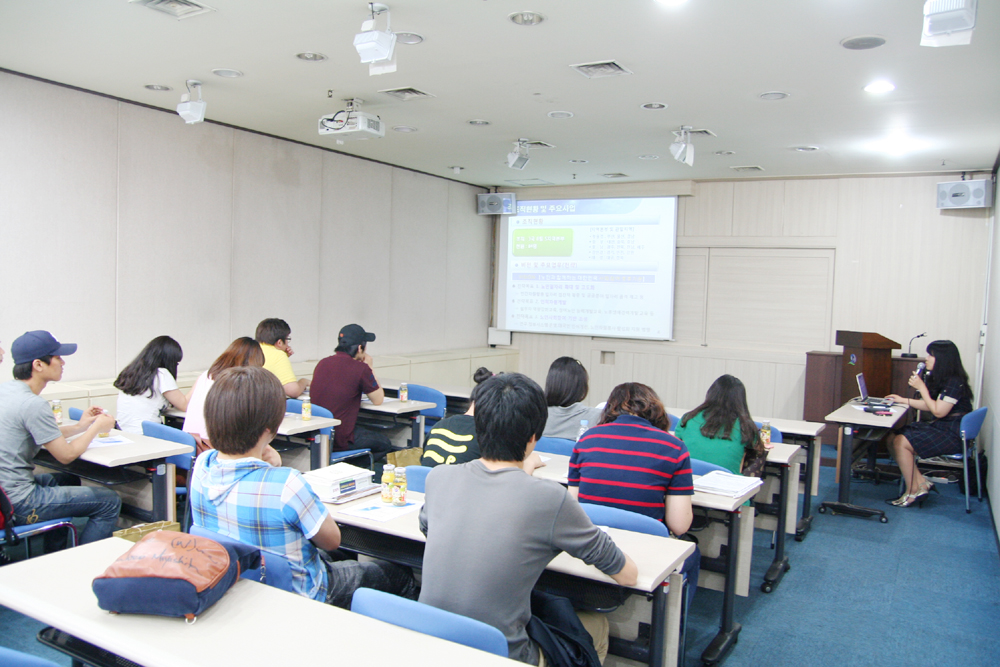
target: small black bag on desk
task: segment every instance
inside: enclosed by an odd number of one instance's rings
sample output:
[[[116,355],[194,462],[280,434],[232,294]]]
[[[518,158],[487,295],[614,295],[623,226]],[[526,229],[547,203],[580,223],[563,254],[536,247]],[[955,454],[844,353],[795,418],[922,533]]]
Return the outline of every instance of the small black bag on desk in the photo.
[[[224,545],[208,538],[172,531],[161,530],[146,535],[94,580],[92,586],[100,608],[113,613],[130,613],[180,617],[192,621],[218,600],[228,590],[244,571],[260,567],[260,551],[255,547],[238,543]]]

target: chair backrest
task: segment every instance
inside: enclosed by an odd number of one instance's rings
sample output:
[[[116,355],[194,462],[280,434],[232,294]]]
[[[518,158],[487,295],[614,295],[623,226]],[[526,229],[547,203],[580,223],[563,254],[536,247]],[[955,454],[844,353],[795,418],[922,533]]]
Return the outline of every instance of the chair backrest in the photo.
[[[691,458],[690,461],[693,475],[700,476],[707,474],[710,472],[717,470],[725,472],[730,472],[722,466],[697,459]]]
[[[143,421],[142,425],[143,435],[191,446],[196,449],[197,444],[193,435],[169,426],[155,422]],[[166,461],[173,464],[178,468],[186,470],[191,469],[195,454],[193,451],[191,454],[184,454],[167,457]]]
[[[290,398],[286,400],[286,412],[301,414],[302,410],[302,401],[298,399],[292,399]],[[328,418],[333,418],[332,412],[324,407],[312,403],[311,411],[314,416]],[[331,436],[333,429],[331,426],[320,430],[321,435]]]
[[[83,412],[82,409],[75,407],[68,407],[68,416],[70,420],[75,421],[79,421],[82,417]]]
[[[48,660],[43,658],[13,650],[5,647],[0,647],[0,664],[9,667],[58,667],[57,663]]]
[[[771,426],[771,443],[783,443],[783,437],[781,431],[772,425]],[[759,421],[755,421],[756,427],[760,428],[762,424]]]
[[[292,572],[290,563],[287,559],[279,555],[261,550],[262,565],[265,571],[264,584],[291,592],[295,592],[292,583]],[[209,538],[223,544],[234,544],[241,542],[201,526],[193,525],[189,529],[190,534]],[[261,582],[261,568],[247,570],[241,573],[241,577],[255,581]]]
[[[424,493],[426,477],[433,468],[420,465],[412,465],[406,467],[407,489],[414,491]]]
[[[444,418],[447,401],[446,397],[441,391],[426,386],[414,384],[409,384],[408,389],[408,399],[421,401],[432,402],[436,404],[436,408],[431,408],[419,411],[422,416],[438,419]]]
[[[972,440],[978,437],[979,432],[987,414],[988,407],[982,407],[969,413],[962,417],[960,428],[962,432],[967,440]]]
[[[675,430],[680,418],[672,414],[668,414],[669,426],[668,430],[671,432]]]
[[[631,511],[585,502],[581,502],[581,506],[595,525],[605,526],[665,537],[669,537],[670,533],[665,524],[651,517]]]
[[[508,646],[504,634],[498,629],[485,623],[415,601],[367,588],[359,588],[354,592],[350,611],[395,625],[508,658]]]
[[[556,454],[568,456],[572,455],[575,442],[569,439],[549,437],[542,437],[536,442],[535,450],[540,452]]]

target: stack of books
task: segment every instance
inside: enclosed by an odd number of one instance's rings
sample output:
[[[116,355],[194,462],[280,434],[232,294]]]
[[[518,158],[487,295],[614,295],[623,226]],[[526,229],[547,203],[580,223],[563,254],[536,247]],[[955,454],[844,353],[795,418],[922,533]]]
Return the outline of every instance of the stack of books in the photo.
[[[762,485],[762,479],[738,475],[723,471],[715,470],[694,480],[694,489],[701,492],[734,498],[740,497]]]
[[[360,493],[376,487],[372,479],[375,472],[362,468],[341,462],[330,466],[304,473],[303,476],[313,490],[322,501],[333,502],[343,497],[364,495]]]

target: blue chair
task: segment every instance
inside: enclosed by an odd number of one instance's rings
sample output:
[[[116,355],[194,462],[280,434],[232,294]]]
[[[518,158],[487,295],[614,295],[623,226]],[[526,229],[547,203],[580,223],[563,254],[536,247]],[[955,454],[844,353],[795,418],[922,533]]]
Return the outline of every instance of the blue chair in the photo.
[[[407,489],[414,491],[424,493],[426,477],[433,468],[419,465],[406,466]]]
[[[730,472],[722,466],[697,459],[691,458],[690,461],[692,469],[692,475],[701,476],[713,471],[718,470],[724,472]]]
[[[359,588],[354,593],[350,611],[392,624],[504,657],[508,657],[508,646],[505,636],[499,629],[482,622],[415,601],[367,588]]]
[[[445,416],[445,411],[447,403],[446,396],[440,391],[426,386],[414,384],[409,384],[408,397],[412,400],[431,402],[435,403],[436,407],[423,410],[419,413],[424,416],[425,422],[425,435],[429,432],[434,425]]]
[[[671,432],[675,431],[677,425],[680,419],[679,417],[673,415],[668,413],[667,416],[668,416],[669,424],[668,430]]]
[[[31,558],[31,537],[52,531],[64,529],[68,532],[70,546],[74,548],[77,544],[77,532],[71,518],[63,518],[19,526],[13,524],[13,508],[6,494],[0,489],[0,547],[7,546],[16,546],[25,540],[25,554],[27,558]],[[0,664],[6,664],[1,659]]]
[[[575,445],[575,441],[569,439],[549,437],[543,437],[537,440],[535,447],[536,451],[567,456],[571,456]]]
[[[197,444],[194,436],[181,430],[156,422],[143,420],[142,425],[143,435],[168,441],[191,446],[196,452]],[[177,468],[190,472],[195,458],[195,452],[189,454],[183,454],[166,457],[166,462],[174,464]],[[186,499],[182,526],[182,530],[186,530],[190,524],[190,504],[187,500],[188,492],[188,487],[180,487],[176,489],[176,497]],[[190,480],[190,473],[187,478]]]
[[[68,407],[68,416],[70,420],[75,421],[79,421],[82,417],[82,409],[74,407]]]
[[[5,647],[0,647],[0,665],[7,667],[58,667],[58,664],[43,658],[13,650]]]
[[[771,429],[771,443],[783,443],[783,437],[781,431],[776,428],[772,424]],[[760,428],[762,424],[759,421],[755,421],[756,427]]]
[[[295,592],[292,583],[293,579],[291,565],[287,559],[279,555],[261,550],[261,567],[242,572],[240,577],[254,581],[261,582],[273,587],[290,592]],[[189,534],[208,538],[223,544],[236,544],[240,541],[216,532],[202,526],[192,525],[189,530]]]
[[[370,449],[364,448],[365,449],[346,450],[340,451],[332,450],[330,464],[332,464],[352,459],[366,456],[368,460],[368,464],[367,469],[374,470],[374,459]],[[302,410],[302,401],[297,399],[286,399],[286,412],[301,414]],[[312,403],[312,414],[318,417],[333,418],[332,412],[325,408]],[[320,430],[320,434],[326,436],[332,440],[333,436],[333,427],[328,427]]]
[[[980,458],[978,454],[978,448],[975,444],[975,440],[978,436],[988,410],[987,407],[982,407],[963,416],[960,425],[963,447],[963,452],[962,456],[965,493],[966,513],[971,513],[969,501],[969,480],[968,469],[969,443],[973,445],[971,454],[975,457],[978,500],[982,502],[982,484],[983,480],[980,469]]]

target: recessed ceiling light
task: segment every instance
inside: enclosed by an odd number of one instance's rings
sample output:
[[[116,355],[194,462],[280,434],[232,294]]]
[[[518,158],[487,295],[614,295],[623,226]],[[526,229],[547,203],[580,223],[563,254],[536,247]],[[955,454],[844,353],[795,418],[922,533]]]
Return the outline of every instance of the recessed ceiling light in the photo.
[[[659,158],[659,156],[657,155],[648,154],[646,155],[642,155],[638,156],[638,159],[645,160],[655,160]]]
[[[490,121],[485,120],[481,119],[473,119],[468,121],[468,124],[475,126],[485,126],[490,125]]]
[[[719,150],[721,151],[717,151],[713,154],[720,156],[725,156],[734,155],[736,151],[728,150]]]
[[[304,52],[296,54],[296,57],[301,60],[311,62],[320,62],[325,61],[329,58],[325,55],[320,53],[314,52]]]
[[[169,86],[157,84],[148,84],[144,86],[148,90],[160,92],[169,91],[173,89]]]
[[[811,145],[804,145],[800,146],[795,146],[790,149],[799,152],[813,152],[821,150],[820,147]]]
[[[588,160],[584,159],[570,159],[569,162],[575,164],[585,164],[589,162]]]
[[[527,11],[520,12],[515,12],[509,15],[508,19],[517,25],[527,26],[531,26],[539,24],[545,20],[543,16],[537,12]]]
[[[575,115],[571,112],[567,111],[552,111],[547,114],[549,118],[558,119],[566,119],[571,118]]]
[[[851,50],[864,50],[876,48],[885,44],[886,40],[880,36],[868,35],[844,38],[840,43],[844,48]]]
[[[419,131],[416,127],[403,125],[399,125],[397,126],[393,126],[393,130],[397,132],[406,133],[411,133]]]
[[[421,35],[410,32],[396,32],[397,43],[411,45],[422,43],[424,39]]]
[[[225,78],[239,78],[245,76],[242,72],[237,70],[225,68],[217,68],[212,70],[212,73],[218,76]]]
[[[895,85],[886,80],[876,80],[864,87],[865,92],[878,94],[890,92],[895,90]]]
[[[641,105],[641,109],[652,110],[659,110],[666,109],[668,105],[661,103],[646,103]]]
[[[460,172],[464,170],[464,167],[460,166],[449,166],[451,167],[447,167],[455,174],[460,174]]]
[[[787,98],[789,94],[784,92],[778,91],[770,91],[759,94],[759,98],[763,100],[779,100]]]
[[[628,177],[628,175],[620,172],[613,173],[608,173],[602,174],[603,177],[611,179],[616,178],[623,178]]]

